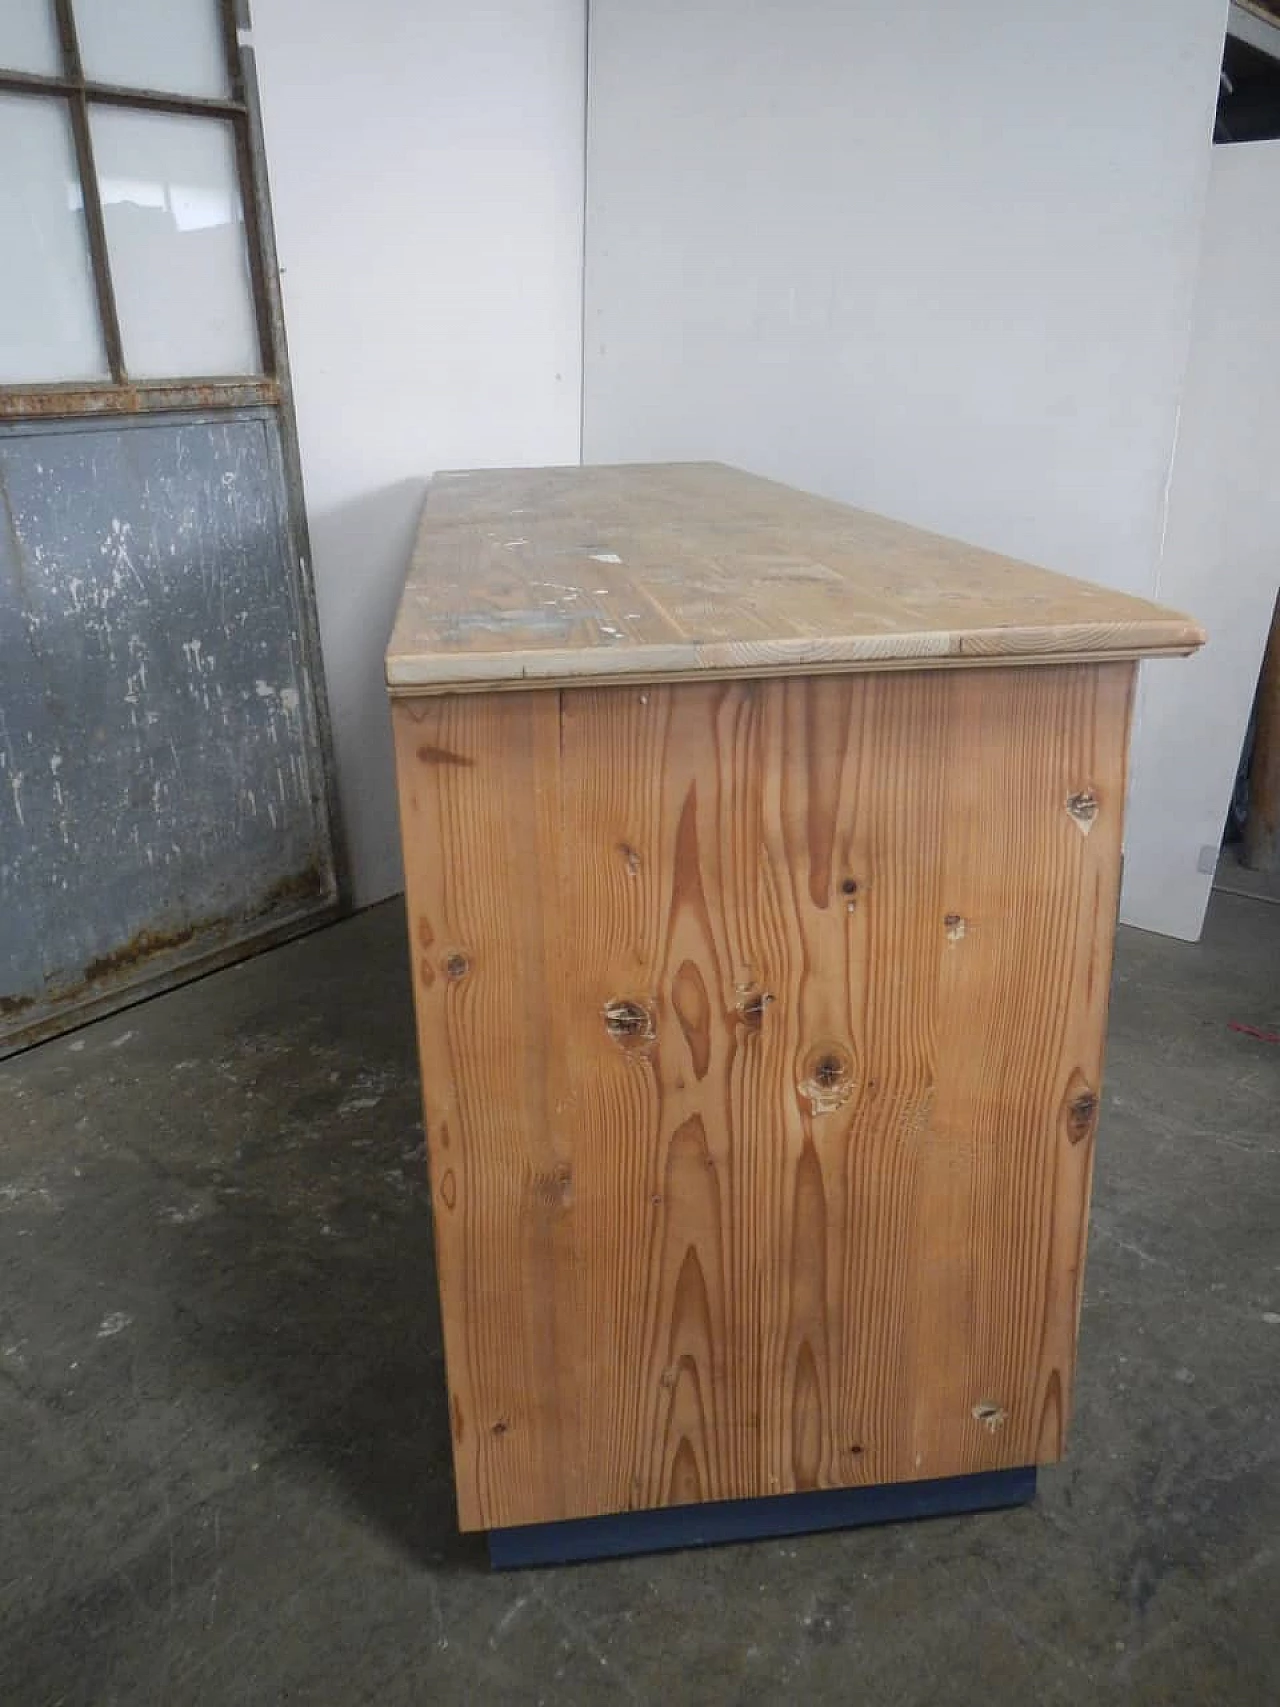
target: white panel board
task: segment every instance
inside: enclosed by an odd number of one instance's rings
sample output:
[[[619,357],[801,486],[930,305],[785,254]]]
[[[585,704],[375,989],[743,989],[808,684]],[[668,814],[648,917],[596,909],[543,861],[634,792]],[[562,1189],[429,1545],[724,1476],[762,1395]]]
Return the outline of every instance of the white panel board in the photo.
[[[1194,940],[1200,932],[1280,575],[1280,159],[1280,142],[1270,141],[1214,149],[1192,340],[1169,498],[1168,521],[1158,585],[1159,599],[1194,612],[1208,628],[1209,643],[1196,658],[1175,668],[1143,667],[1121,917],[1144,928]]]

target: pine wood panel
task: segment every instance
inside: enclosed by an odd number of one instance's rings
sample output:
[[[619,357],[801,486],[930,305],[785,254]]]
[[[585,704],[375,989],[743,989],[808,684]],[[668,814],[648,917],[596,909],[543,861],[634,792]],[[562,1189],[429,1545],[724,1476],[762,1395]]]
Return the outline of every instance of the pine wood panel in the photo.
[[[1250,868],[1269,874],[1280,872],[1280,597],[1273,612],[1254,708],[1255,732],[1249,775],[1249,807],[1244,832],[1243,862]]]
[[[473,1529],[691,1501],[940,1476],[1056,1459],[1067,1425],[1117,887],[1131,665],[594,688],[397,701],[394,711],[433,1198],[461,1524]]]
[[[469,472],[437,475],[431,485],[387,662],[387,680],[394,693],[512,687],[605,678],[646,680],[922,667],[971,667],[990,660],[1038,662],[1189,652],[1204,641],[1198,624],[1161,607],[871,515],[715,463]]]

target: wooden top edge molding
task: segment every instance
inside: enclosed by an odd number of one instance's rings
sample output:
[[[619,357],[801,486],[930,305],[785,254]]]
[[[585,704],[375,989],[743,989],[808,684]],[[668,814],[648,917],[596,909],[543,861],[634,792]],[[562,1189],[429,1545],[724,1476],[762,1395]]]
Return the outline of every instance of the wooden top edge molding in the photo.
[[[1204,643],[1204,632],[1195,621],[1157,605],[845,506],[718,464],[690,463],[475,471],[433,477],[386,662],[388,686],[395,694],[752,675],[1067,662],[1188,654]]]

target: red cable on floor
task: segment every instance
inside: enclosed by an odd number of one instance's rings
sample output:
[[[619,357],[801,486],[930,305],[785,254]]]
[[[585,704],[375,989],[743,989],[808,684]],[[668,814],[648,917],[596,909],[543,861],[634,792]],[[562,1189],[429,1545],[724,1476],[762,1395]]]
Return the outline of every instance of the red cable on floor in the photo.
[[[1228,1022],[1228,1028],[1234,1031],[1268,1043],[1280,1043],[1280,1033],[1268,1031],[1235,1020]]]

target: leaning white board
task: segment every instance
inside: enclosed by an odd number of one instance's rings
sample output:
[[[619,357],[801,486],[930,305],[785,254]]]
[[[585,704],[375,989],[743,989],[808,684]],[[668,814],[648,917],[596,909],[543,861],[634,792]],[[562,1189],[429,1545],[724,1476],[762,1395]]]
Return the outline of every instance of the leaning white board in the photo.
[[[1199,937],[1280,576],[1280,181],[1280,141],[1214,148],[1188,367],[1172,473],[1156,597],[1195,612],[1210,636],[1204,650],[1177,672],[1141,671],[1121,917],[1143,928],[1191,940]]]

